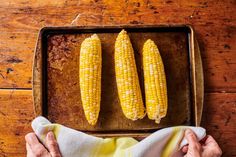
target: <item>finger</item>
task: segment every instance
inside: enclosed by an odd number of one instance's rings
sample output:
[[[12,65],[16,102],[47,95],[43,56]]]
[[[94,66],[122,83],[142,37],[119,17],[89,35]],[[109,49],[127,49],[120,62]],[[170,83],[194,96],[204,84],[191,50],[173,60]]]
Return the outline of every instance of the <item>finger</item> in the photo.
[[[185,132],[185,136],[189,144],[198,143],[198,140],[195,134],[191,129],[187,129]]]
[[[207,135],[206,139],[204,144],[206,145],[210,144],[214,144],[219,145],[217,143],[211,135]]]
[[[48,132],[46,139],[46,143],[48,147],[48,149],[52,157],[61,157],[58,145],[53,133],[54,132],[49,131],[51,132]]]
[[[38,140],[35,134],[36,133],[30,132],[32,133],[28,133],[25,137],[25,141],[29,144],[34,144],[38,143]]]
[[[26,143],[26,150],[29,151],[31,150],[29,145],[30,144]]]
[[[201,147],[200,143],[199,143],[197,138],[195,134],[191,129],[187,129],[185,132],[185,137],[187,140],[189,144],[188,149],[189,150],[196,152],[200,152],[201,151]]]
[[[188,149],[188,146],[184,146],[182,149],[183,154],[184,153],[187,153]]]
[[[32,151],[28,143],[26,143],[27,157],[33,157],[34,156]]]
[[[48,152],[44,146],[39,142],[35,134],[36,133],[28,133],[25,137],[25,139],[29,146],[27,146],[31,149],[32,153],[36,156],[40,156],[47,155],[48,153]]]
[[[204,150],[211,149],[216,155],[221,156],[222,152],[222,151],[218,144],[212,136],[208,135],[207,134],[207,138],[204,144],[203,148]]]

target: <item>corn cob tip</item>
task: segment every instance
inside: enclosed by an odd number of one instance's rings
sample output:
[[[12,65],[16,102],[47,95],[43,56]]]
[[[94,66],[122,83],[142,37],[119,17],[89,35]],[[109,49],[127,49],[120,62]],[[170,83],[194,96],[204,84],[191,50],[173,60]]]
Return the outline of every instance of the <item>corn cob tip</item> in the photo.
[[[95,40],[100,40],[97,34],[93,34],[93,35],[85,39],[83,42],[84,43],[88,41]]]
[[[149,39],[145,41],[147,42],[144,43],[144,46],[147,46],[149,44],[155,45],[155,42],[153,40]]]
[[[97,34],[93,34],[90,38],[95,38],[99,39],[98,35]]]
[[[97,119],[96,121],[88,120],[88,123],[93,126],[95,126],[97,122]]]
[[[119,42],[120,44],[120,41],[124,41],[123,40],[127,42],[130,42],[130,39],[127,33],[123,28],[120,33],[118,35],[116,39],[117,42],[115,44],[116,46]]]
[[[120,33],[119,32],[119,36],[121,34],[126,34],[128,33],[124,30],[126,29],[122,29]]]
[[[156,118],[155,121],[155,123],[159,124],[161,120],[161,118]]]

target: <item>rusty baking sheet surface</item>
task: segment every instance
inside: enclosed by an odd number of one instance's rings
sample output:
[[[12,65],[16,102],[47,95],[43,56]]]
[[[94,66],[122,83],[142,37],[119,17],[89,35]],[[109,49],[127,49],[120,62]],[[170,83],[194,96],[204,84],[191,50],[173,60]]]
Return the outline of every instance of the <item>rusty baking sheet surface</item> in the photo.
[[[194,86],[193,84],[191,54],[191,41],[190,36],[192,32],[189,27],[181,26],[183,27],[146,27],[142,28],[134,27],[112,27],[88,28],[84,27],[62,28],[46,28],[41,31],[36,52],[34,67],[34,102],[37,115],[43,115],[53,122],[59,123],[78,130],[99,133],[145,133],[149,133],[157,129],[170,126],[183,125],[196,125],[196,105],[193,100],[196,96],[193,90]],[[117,35],[121,30],[121,28],[125,28],[129,34],[134,50],[135,56],[143,98],[145,100],[144,91],[144,83],[141,59],[142,59],[142,47],[144,42],[149,38],[155,41],[160,51],[164,63],[167,81],[168,95],[168,109],[167,116],[161,120],[161,124],[156,124],[146,116],[144,119],[135,121],[128,120],[123,114],[121,108],[118,97],[115,77],[114,62],[114,45]],[[102,83],[101,108],[98,121],[95,127],[88,124],[85,118],[81,102],[79,82],[79,66],[80,44],[85,38],[91,36],[93,33],[97,33],[102,42]]]

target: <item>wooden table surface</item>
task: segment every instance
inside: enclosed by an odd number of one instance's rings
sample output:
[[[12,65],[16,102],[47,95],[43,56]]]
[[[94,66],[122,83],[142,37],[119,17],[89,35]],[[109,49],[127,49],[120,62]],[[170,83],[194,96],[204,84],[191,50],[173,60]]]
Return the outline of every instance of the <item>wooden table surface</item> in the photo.
[[[33,110],[32,91],[32,66],[34,50],[37,34],[41,27],[48,26],[70,26],[72,21],[78,16],[75,25],[119,25],[124,24],[128,25],[167,24],[191,24],[194,28],[200,45],[203,62],[205,81],[205,96],[202,126],[207,129],[207,133],[213,135],[219,143],[223,151],[223,156],[236,156],[236,12],[236,0],[180,0],[176,1],[172,0],[147,0],[143,1],[139,0],[122,0],[115,2],[108,0],[50,0],[1,0],[0,7],[0,112],[0,157],[9,156],[13,156],[20,157],[26,155],[24,137],[26,133],[31,131],[30,123],[34,116]]]

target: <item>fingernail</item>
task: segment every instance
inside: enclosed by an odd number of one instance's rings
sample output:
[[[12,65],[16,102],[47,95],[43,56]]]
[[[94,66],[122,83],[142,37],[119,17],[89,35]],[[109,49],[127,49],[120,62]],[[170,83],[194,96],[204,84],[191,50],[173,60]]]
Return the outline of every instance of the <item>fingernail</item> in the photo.
[[[54,135],[52,131],[48,132],[47,136],[49,140],[53,140],[54,139]]]

